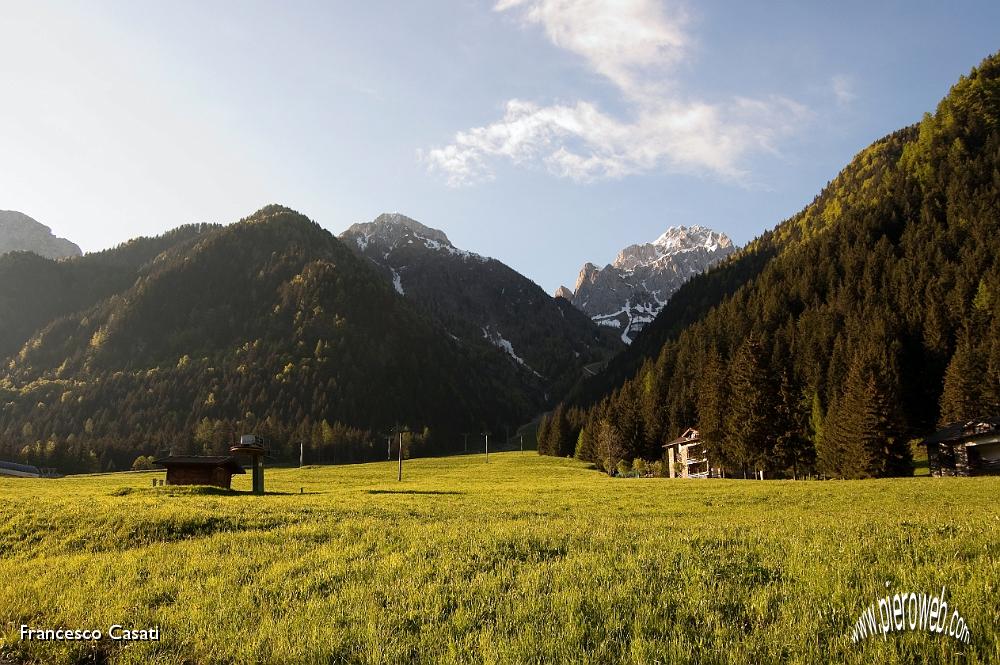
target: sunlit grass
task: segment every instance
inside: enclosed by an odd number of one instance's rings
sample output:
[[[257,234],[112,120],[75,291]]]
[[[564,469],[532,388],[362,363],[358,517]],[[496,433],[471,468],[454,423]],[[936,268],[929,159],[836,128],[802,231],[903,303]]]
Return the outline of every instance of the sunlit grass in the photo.
[[[17,659],[59,663],[105,658],[124,663],[631,662],[998,662],[1000,618],[1000,513],[996,506],[1000,479],[907,479],[849,482],[613,480],[574,461],[508,453],[496,455],[406,461],[403,483],[395,482],[395,463],[267,470],[267,496],[222,493],[196,488],[151,487],[157,473],[104,475],[45,481],[0,479],[0,638]],[[864,608],[888,590],[936,592],[947,585],[950,603],[969,621],[973,642],[968,648],[947,637],[915,633],[851,644],[850,627]],[[37,628],[102,628],[118,622],[138,628],[159,625],[163,637],[159,643],[93,644],[19,642],[21,623]],[[234,477],[234,490],[249,491],[250,475]]]

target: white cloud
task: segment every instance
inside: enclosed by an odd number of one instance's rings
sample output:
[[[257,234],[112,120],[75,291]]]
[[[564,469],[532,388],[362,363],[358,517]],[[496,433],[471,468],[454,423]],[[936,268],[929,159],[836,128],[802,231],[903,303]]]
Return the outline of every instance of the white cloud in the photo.
[[[683,30],[685,19],[680,10],[668,17],[660,3],[648,0],[501,0],[494,8],[498,13],[520,8],[522,18],[528,23],[541,25],[552,44],[583,57],[594,71],[606,77],[626,94],[639,95],[648,89],[652,78],[665,75],[668,69],[683,58],[688,39]]]
[[[847,106],[856,99],[853,80],[851,77],[844,75],[836,75],[831,80],[831,87],[835,98],[839,106]]]
[[[527,23],[541,25],[552,44],[581,56],[591,70],[603,76],[618,89],[629,110],[629,119],[620,119],[606,114],[590,101],[544,106],[516,99],[507,102],[503,118],[491,124],[458,132],[451,143],[419,154],[431,170],[442,173],[451,187],[492,180],[491,162],[500,158],[525,166],[541,165],[555,175],[581,181],[622,177],[659,169],[690,173],[704,173],[738,181],[746,175],[740,164],[750,152],[775,150],[776,139],[799,125],[808,112],[803,106],[779,96],[762,99],[736,98],[720,104],[684,99],[671,84],[669,73],[685,56],[690,40],[684,30],[685,16],[678,9],[668,15],[661,3],[651,0],[499,0],[494,11],[515,12]]]

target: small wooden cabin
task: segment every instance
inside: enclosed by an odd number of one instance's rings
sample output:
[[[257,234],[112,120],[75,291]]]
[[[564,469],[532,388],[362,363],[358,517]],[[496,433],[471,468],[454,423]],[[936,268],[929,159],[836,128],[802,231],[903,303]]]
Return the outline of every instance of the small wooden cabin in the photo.
[[[245,474],[245,470],[234,456],[170,456],[153,461],[156,465],[165,467],[167,471],[166,485],[209,485],[227,489],[231,489],[231,477],[235,474]]]
[[[921,444],[927,447],[929,469],[932,476],[965,476],[1000,475],[1000,417],[989,417],[952,423],[926,438]]]
[[[711,467],[705,448],[700,438],[699,430],[689,427],[681,436],[663,445],[667,455],[669,478],[700,478],[721,477],[720,469]]]

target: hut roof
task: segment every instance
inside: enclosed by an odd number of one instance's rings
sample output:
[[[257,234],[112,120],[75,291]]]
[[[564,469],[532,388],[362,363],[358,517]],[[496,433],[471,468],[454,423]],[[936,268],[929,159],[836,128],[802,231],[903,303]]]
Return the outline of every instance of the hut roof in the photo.
[[[170,456],[154,460],[154,464],[168,468],[171,466],[198,466],[221,467],[225,468],[234,474],[244,474],[246,473],[235,456]]]
[[[985,417],[969,420],[963,420],[949,424],[924,439],[921,443],[925,444],[949,443],[974,439],[992,439],[1000,441],[1000,417]]]
[[[686,445],[699,442],[700,440],[700,434],[698,430],[693,428],[688,428],[681,436],[663,445],[664,448],[679,445]]]

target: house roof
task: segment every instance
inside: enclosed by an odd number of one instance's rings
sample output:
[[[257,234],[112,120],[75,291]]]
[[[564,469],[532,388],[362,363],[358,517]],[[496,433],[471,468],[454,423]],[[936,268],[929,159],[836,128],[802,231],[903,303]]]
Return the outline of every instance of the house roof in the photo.
[[[698,430],[693,428],[688,428],[681,436],[663,445],[664,448],[679,445],[688,445],[700,442],[700,434]]]
[[[925,445],[930,444],[959,442],[982,438],[1000,440],[1000,417],[984,417],[975,419],[958,421],[947,425],[924,439],[921,443]]]
[[[154,460],[154,464],[168,468],[172,466],[201,467],[220,467],[225,468],[234,474],[245,474],[245,471],[235,456],[169,456],[167,457]]]

